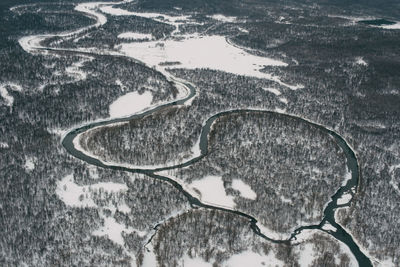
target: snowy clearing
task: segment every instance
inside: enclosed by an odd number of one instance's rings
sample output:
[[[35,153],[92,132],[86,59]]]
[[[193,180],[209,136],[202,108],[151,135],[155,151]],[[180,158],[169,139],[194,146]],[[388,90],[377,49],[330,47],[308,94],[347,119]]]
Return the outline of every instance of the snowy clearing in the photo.
[[[147,40],[152,40],[153,38],[152,34],[148,34],[135,32],[126,32],[118,35],[117,37],[121,39],[136,40],[144,40],[149,39]]]
[[[240,192],[240,195],[244,198],[254,200],[257,198],[257,194],[252,190],[252,188],[241,180],[239,179],[233,179],[232,184],[232,188]]]
[[[98,190],[102,190],[106,192],[119,192],[128,190],[128,188],[125,184],[113,183],[111,182],[80,186],[74,182],[74,178],[73,174],[71,174],[66,176],[61,180],[57,183],[56,193],[61,200],[68,206],[75,207],[98,207],[91,198],[90,195],[90,191]]]
[[[212,267],[212,263],[208,262],[206,262],[203,258],[199,257],[190,257],[187,255],[185,255],[181,260],[180,258],[180,262],[182,262],[182,267]]]
[[[230,208],[234,208],[235,204],[233,200],[235,198],[232,196],[228,196],[226,193],[223,182],[221,177],[215,176],[207,176],[199,180],[193,181],[189,186],[193,188],[198,190],[200,193],[199,197],[202,202],[206,202],[208,203],[226,207]]]
[[[232,23],[236,21],[238,19],[235,17],[231,16],[227,16],[220,14],[213,14],[215,15],[208,16],[206,16],[215,20],[228,23]]]
[[[268,266],[272,267],[281,266],[285,266],[285,263],[277,258],[271,249],[270,252],[266,255],[261,255],[257,253],[250,251],[245,251],[239,254],[234,255],[227,260],[223,265],[225,267],[241,267],[245,266],[260,267],[264,267]]]
[[[26,157],[24,168],[25,166],[25,168],[28,172],[31,171],[35,169],[35,165],[34,161],[36,161],[36,159],[34,158],[28,157],[27,159]]]
[[[134,232],[134,229],[130,227],[125,227],[124,225],[117,223],[113,217],[105,217],[104,220],[104,226],[92,232],[92,235],[97,236],[106,236],[111,240],[116,243],[122,246],[124,246],[124,240],[122,236],[123,231],[124,232],[128,234]]]
[[[163,62],[175,62],[177,61],[181,63],[180,68],[194,69],[199,68],[205,68],[223,71],[234,74],[267,79],[276,81],[283,84],[278,78],[266,73],[259,72],[266,66],[286,66],[287,64],[281,61],[269,58],[252,55],[243,50],[228,43],[224,37],[220,36],[187,36],[181,40],[169,40],[162,42],[157,41],[137,43],[126,43],[121,45],[121,51],[129,56],[140,60],[151,66],[156,66]],[[298,86],[284,85],[292,89]]]
[[[135,92],[131,92],[124,95],[119,98],[112,103],[109,108],[109,113],[111,118],[114,118],[128,116],[148,108],[151,104],[153,97],[151,92],[147,91],[142,94]]]

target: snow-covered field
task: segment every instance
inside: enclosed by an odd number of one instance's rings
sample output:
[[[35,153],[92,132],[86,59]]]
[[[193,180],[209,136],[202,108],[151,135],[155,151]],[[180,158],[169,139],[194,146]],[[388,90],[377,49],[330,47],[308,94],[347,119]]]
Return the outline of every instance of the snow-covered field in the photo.
[[[120,97],[111,104],[109,108],[109,113],[111,118],[125,117],[143,110],[150,106],[153,98],[151,92],[147,91],[142,94],[135,92],[130,92]]]
[[[188,186],[197,190],[201,193],[200,194],[196,194],[202,202],[203,202],[219,206],[227,207],[232,209],[235,207],[234,198],[233,196],[228,196],[226,193],[223,182],[221,177],[215,176],[207,176],[199,180],[194,181]]]
[[[257,198],[257,195],[248,184],[244,183],[242,180],[238,179],[233,179],[232,182],[232,188],[240,192],[241,197],[249,199],[254,200]]]
[[[94,202],[90,196],[90,191],[96,191],[102,190],[106,192],[120,192],[128,190],[128,187],[124,184],[108,182],[106,183],[99,183],[91,185],[87,185],[81,186],[75,183],[73,174],[71,174],[66,176],[61,180],[57,183],[56,193],[61,200],[68,206],[75,207],[98,207]]]
[[[205,68],[223,71],[235,74],[268,79],[272,80],[277,79],[271,75],[259,71],[265,66],[286,66],[287,64],[281,61],[250,54],[243,50],[234,46],[227,42],[225,38],[221,36],[201,36],[194,35],[190,36],[186,36],[181,40],[168,40],[161,42],[156,41],[137,43],[126,43],[121,45],[121,51],[129,56],[140,60],[151,66],[157,66],[161,63],[166,62],[173,62],[180,61],[179,67],[188,69]]]

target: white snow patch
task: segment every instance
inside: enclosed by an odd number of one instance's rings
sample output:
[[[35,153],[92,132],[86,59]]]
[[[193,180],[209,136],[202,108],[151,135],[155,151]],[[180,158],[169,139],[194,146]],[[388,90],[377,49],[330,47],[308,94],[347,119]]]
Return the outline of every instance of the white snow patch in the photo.
[[[396,22],[395,24],[390,25],[386,25],[378,26],[379,28],[388,29],[400,29],[400,22]]]
[[[9,148],[9,145],[8,144],[4,142],[0,142],[0,148]]]
[[[182,262],[182,267],[186,266],[189,267],[212,267],[212,263],[208,262],[206,262],[203,258],[199,257],[190,257],[187,255],[185,255],[181,260],[180,258],[180,262]]]
[[[333,225],[328,222],[327,223],[326,221],[322,227],[323,230],[336,232],[337,230]]]
[[[263,88],[264,90],[272,93],[276,95],[277,96],[281,95],[281,93],[278,89],[272,88]]]
[[[98,207],[91,198],[90,195],[90,191],[97,190],[101,190],[107,192],[119,192],[128,190],[128,187],[124,184],[115,183],[109,182],[105,182],[89,185],[80,186],[75,183],[74,180],[73,174],[71,174],[66,176],[61,180],[57,183],[56,193],[61,200],[68,206],[77,207]]]
[[[244,198],[254,200],[257,198],[257,194],[252,190],[252,188],[241,180],[239,179],[233,179],[232,182],[232,188],[240,192],[240,195]]]
[[[105,217],[104,220],[104,226],[92,232],[92,235],[99,236],[106,236],[111,240],[116,243],[122,246],[124,246],[124,240],[122,236],[123,231],[124,232],[128,234],[134,231],[134,229],[130,227],[125,227],[124,225],[117,223],[113,217]]]
[[[215,176],[207,176],[199,180],[193,181],[189,186],[196,189],[200,192],[199,199],[204,202],[230,208],[234,208],[235,204],[233,200],[235,198],[232,196],[228,196],[226,193],[223,182],[221,177]]]
[[[357,57],[355,63],[359,65],[368,66],[368,63],[361,57]]]
[[[228,23],[232,23],[236,21],[238,19],[235,17],[231,16],[227,16],[220,14],[213,14],[215,15],[208,16],[206,16],[215,20]]]
[[[352,197],[353,196],[349,193],[346,193],[342,195],[337,201],[337,205],[342,205],[347,204],[351,201]]]
[[[14,100],[14,99],[8,92],[8,91],[4,85],[0,85],[0,95],[5,101],[7,106],[12,107]]]
[[[152,244],[150,243],[145,247],[145,251],[143,260],[142,267],[153,267],[158,266],[156,256],[154,252],[154,250]]]
[[[84,187],[76,184],[73,179],[74,179],[72,174],[65,176],[62,180],[58,182],[57,186],[56,193],[61,200],[68,206],[77,207],[96,207],[96,205],[90,197],[88,197],[88,192],[84,192]],[[79,199],[82,194],[84,196],[82,201]]]
[[[152,96],[151,92],[147,91],[142,94],[135,92],[131,92],[124,95],[119,98],[112,103],[109,108],[109,113],[111,118],[114,118],[128,116],[148,108],[151,104],[153,96]]]
[[[260,267],[264,267],[269,266],[273,267],[280,266],[285,266],[285,263],[277,258],[271,249],[268,255],[261,255],[257,253],[250,251],[245,251],[239,254],[234,255],[227,260],[223,265],[225,267],[241,267],[245,266]]]
[[[288,104],[288,100],[284,97],[280,97],[282,98],[279,98],[279,101],[285,104]]]
[[[352,179],[352,175],[351,171],[347,169],[344,179],[342,182],[342,186],[345,186],[346,185],[348,181]]]
[[[31,171],[35,169],[34,158],[28,157],[30,158],[26,158],[25,163],[25,165],[24,166],[27,171]]]
[[[152,34],[147,34],[135,32],[126,32],[118,35],[117,37],[121,39],[138,40],[144,40],[149,39],[149,40],[153,39],[153,38]]]
[[[267,79],[276,81],[281,83],[279,78],[259,71],[266,66],[286,66],[287,64],[281,61],[269,58],[252,55],[241,49],[228,43],[224,37],[220,36],[186,36],[181,40],[169,40],[161,42],[156,41],[135,43],[126,43],[121,45],[121,51],[127,55],[140,60],[151,66],[156,66],[163,62],[173,62],[177,61],[181,63],[180,67],[189,69],[206,68],[223,71],[235,74]]]
[[[305,244],[300,245],[300,251],[298,263],[301,265],[299,266],[306,267],[311,266],[312,263],[314,259],[314,245],[309,243],[305,243]]]
[[[393,259],[390,259],[388,258],[383,261],[378,262],[376,266],[379,267],[394,267],[398,266],[393,262]]]

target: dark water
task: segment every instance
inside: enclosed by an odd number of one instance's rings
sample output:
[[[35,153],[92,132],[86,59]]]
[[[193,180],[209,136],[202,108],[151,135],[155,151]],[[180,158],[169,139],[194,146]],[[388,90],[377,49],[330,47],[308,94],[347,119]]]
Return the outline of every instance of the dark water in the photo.
[[[357,22],[363,24],[378,26],[391,25],[393,25],[397,23],[395,22],[384,19],[375,19],[373,20],[362,20]]]

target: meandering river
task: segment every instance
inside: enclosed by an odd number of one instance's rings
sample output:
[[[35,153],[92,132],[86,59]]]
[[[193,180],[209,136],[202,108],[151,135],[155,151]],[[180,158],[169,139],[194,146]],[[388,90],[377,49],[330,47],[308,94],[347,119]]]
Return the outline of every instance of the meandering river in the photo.
[[[348,246],[358,262],[359,266],[372,266],[370,259],[362,252],[350,234],[345,231],[335,220],[335,210],[346,205],[339,205],[337,201],[347,193],[352,192],[356,192],[359,185],[360,175],[360,169],[356,155],[345,139],[335,132],[321,125],[300,117],[288,114],[284,114],[266,110],[256,110],[248,109],[232,110],[220,112],[210,117],[203,126],[200,138],[200,147],[201,155],[190,159],[177,165],[151,169],[133,168],[116,164],[105,164],[97,158],[91,156],[78,149],[73,142],[79,135],[92,129],[98,127],[110,126],[116,123],[127,122],[133,119],[139,119],[150,114],[169,107],[183,105],[192,99],[196,94],[196,88],[190,83],[177,78],[168,73],[162,72],[164,76],[178,87],[187,89],[187,95],[181,99],[157,106],[138,114],[134,114],[128,117],[102,120],[80,126],[67,133],[62,140],[62,144],[69,153],[75,157],[88,163],[99,167],[135,173],[142,173],[154,178],[168,182],[182,193],[187,199],[193,207],[200,207],[219,210],[232,213],[238,216],[242,216],[248,219],[255,233],[265,239],[277,243],[285,243],[289,244],[295,240],[302,230],[311,229],[319,230],[327,233]],[[289,117],[311,125],[321,130],[327,134],[333,137],[337,145],[341,148],[345,155],[347,160],[347,166],[351,173],[351,179],[347,180],[346,184],[339,188],[325,208],[323,220],[317,225],[302,226],[295,230],[288,240],[275,240],[263,234],[258,227],[256,218],[240,211],[202,203],[199,199],[193,196],[185,190],[183,185],[176,181],[165,176],[158,174],[159,171],[185,167],[190,165],[200,160],[208,155],[208,137],[213,123],[220,117],[236,113],[248,113],[250,112],[267,113],[282,117]],[[43,47],[40,42],[48,38],[59,36],[66,36],[92,28],[89,26],[70,33],[39,35],[21,38],[20,43],[27,52],[34,53],[41,53],[45,52],[58,53],[56,52],[68,53],[87,54],[99,56],[110,56],[121,57],[124,55],[114,54],[104,55],[90,51],[81,51],[78,49],[57,49],[49,47]],[[334,227],[337,231],[323,229],[327,222]],[[96,12],[90,11],[86,15],[92,17],[96,17]],[[97,15],[97,22],[93,27],[101,24]]]

